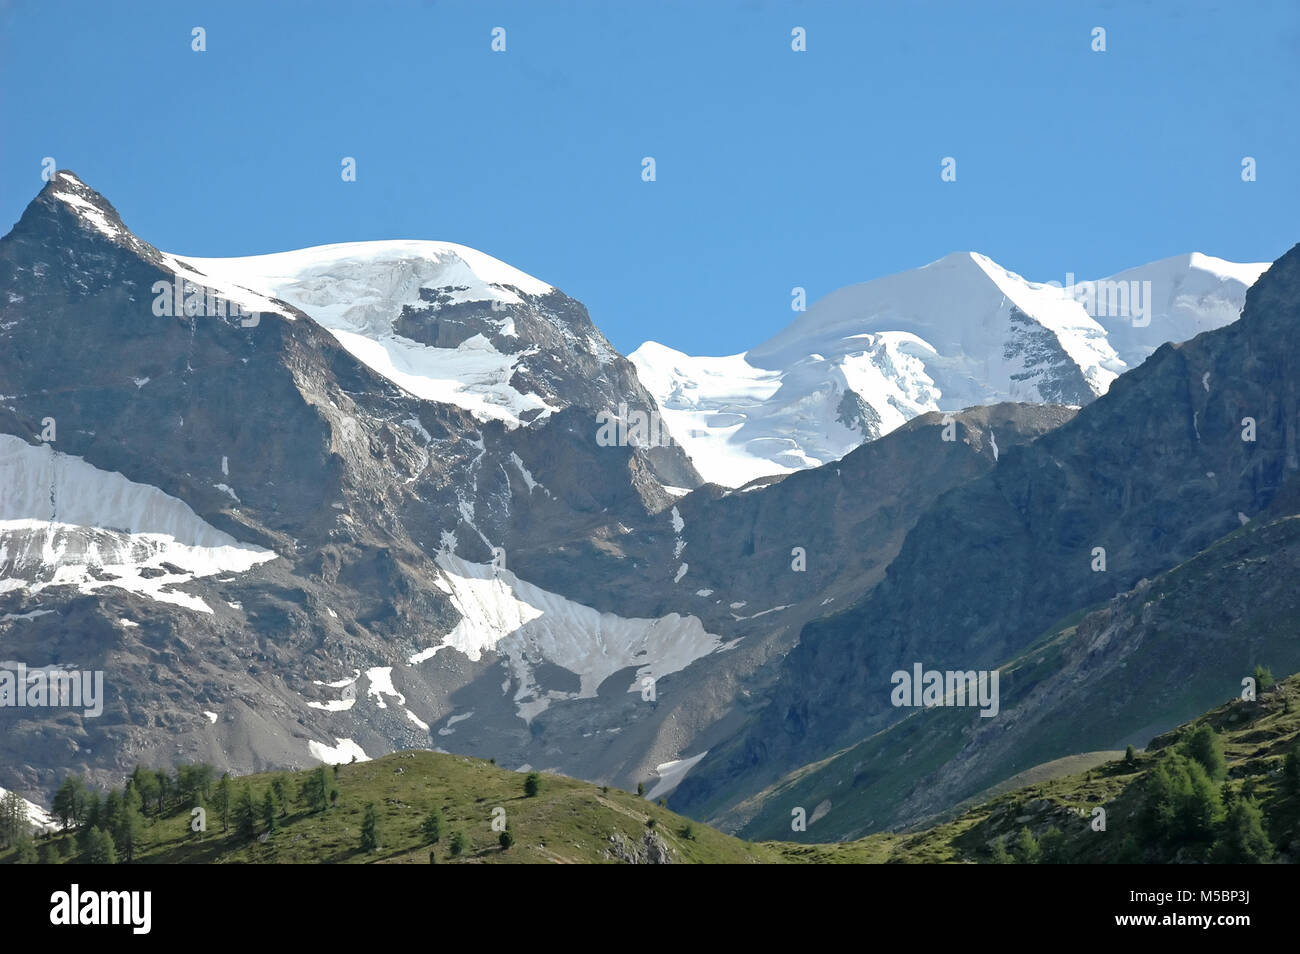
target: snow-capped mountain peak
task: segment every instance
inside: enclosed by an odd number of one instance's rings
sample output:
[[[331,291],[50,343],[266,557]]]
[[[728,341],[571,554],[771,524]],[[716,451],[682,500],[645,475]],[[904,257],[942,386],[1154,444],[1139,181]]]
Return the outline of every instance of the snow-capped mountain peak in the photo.
[[[1164,341],[1180,341],[1236,319],[1248,287],[1268,265],[1234,263],[1197,253],[1174,257],[1095,281],[1076,281],[1069,272],[1047,282],[1032,282],[978,252],[955,252],[919,268],[839,289],[816,302],[774,337],[747,352],[722,358],[692,357],[649,341],[629,356],[660,403],[674,438],[681,442],[706,479],[729,486],[838,459],[861,442],[877,438],[920,413],[1008,401],[1082,405],[1105,393],[1118,375],[1141,362]]]
[[[417,397],[461,406],[482,420],[502,420],[512,427],[557,410],[560,405],[546,395],[517,387],[516,373],[529,351],[519,340],[519,308],[534,315],[536,301],[556,292],[554,287],[477,250],[447,242],[400,240],[336,244],[250,257],[202,258],[165,254],[178,267],[222,288],[247,289],[291,304],[328,329],[355,358]]]
[[[554,292],[555,288],[483,252],[450,242],[415,240],[342,243],[249,257],[219,258],[176,257],[211,277],[247,287],[264,290],[292,303],[327,325],[349,325],[358,330],[382,328],[406,307],[418,307],[428,299],[420,296],[421,289],[445,289],[439,303],[487,302],[522,303],[519,293],[540,296]]]

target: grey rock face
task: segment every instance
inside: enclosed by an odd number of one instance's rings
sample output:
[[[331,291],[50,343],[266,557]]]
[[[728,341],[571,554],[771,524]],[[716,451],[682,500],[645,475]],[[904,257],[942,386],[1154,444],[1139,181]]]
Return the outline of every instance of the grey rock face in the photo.
[[[909,710],[890,706],[890,673],[921,661],[927,668],[964,670],[993,668],[1027,646],[1054,621],[1131,589],[1137,583],[1191,557],[1268,507],[1297,467],[1297,392],[1300,358],[1295,331],[1300,324],[1300,251],[1300,246],[1283,255],[1250,291],[1241,320],[1180,345],[1166,345],[1067,423],[1026,446],[1003,452],[994,470],[945,494],[916,522],[881,584],[853,608],[803,628],[797,647],[786,657],[760,716],[700,764],[673,797],[674,808],[708,815],[734,802],[735,793],[756,791],[791,769],[816,760],[896,721]],[[1105,571],[1095,570],[1099,547],[1105,551]],[[1245,440],[1250,418],[1256,440]]]

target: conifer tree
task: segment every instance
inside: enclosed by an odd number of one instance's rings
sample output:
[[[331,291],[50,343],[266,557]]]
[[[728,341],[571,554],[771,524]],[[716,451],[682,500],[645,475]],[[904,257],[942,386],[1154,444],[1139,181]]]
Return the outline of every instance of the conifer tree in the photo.
[[[267,832],[272,833],[277,830],[278,826],[277,818],[278,814],[278,810],[275,798],[272,790],[268,788],[264,795],[262,807],[262,811],[263,823]]]
[[[242,840],[253,841],[257,835],[257,814],[250,788],[246,782],[236,797],[233,812],[233,816],[236,833]]]
[[[440,840],[445,826],[442,815],[439,809],[435,807],[424,820],[421,827],[426,844],[437,844]]]
[[[380,846],[379,820],[376,806],[372,801],[366,807],[361,832],[361,850],[367,852],[376,851]]]

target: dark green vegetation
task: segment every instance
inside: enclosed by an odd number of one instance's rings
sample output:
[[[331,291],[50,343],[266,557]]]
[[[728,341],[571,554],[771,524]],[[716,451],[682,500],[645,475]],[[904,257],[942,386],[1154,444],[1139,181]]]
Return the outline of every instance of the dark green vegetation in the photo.
[[[909,862],[1153,863],[1293,861],[1300,857],[1300,677],[1292,677],[1250,702],[1236,699],[1152,741],[1145,751],[1113,760],[1087,772],[1056,778],[1000,796],[937,827],[911,835],[874,836],[835,848],[870,844],[883,837],[891,843],[885,860]],[[808,846],[814,854],[830,846]]]
[[[630,793],[551,775],[522,776],[479,759],[410,750],[363,763],[217,779],[210,766],[180,766],[172,774],[139,769],[122,789],[103,795],[71,776],[61,785],[56,817],[68,830],[35,837],[36,860],[54,863],[360,863],[378,862],[429,863],[431,853],[438,862],[592,862],[649,861],[739,863],[781,861],[780,848],[750,844],[692,822]],[[504,808],[507,830],[493,830],[493,809]],[[0,851],[0,862],[19,861],[16,846]],[[207,828],[199,829],[200,808]]]
[[[0,862],[162,863],[597,862],[775,863],[790,862],[877,863],[971,862],[980,863],[1250,862],[1287,861],[1300,857],[1300,676],[1281,682],[1252,701],[1234,700],[1134,751],[1075,774],[1058,776],[1003,794],[923,832],[875,834],[856,841],[825,844],[741,841],[629,793],[557,776],[538,776],[535,794],[527,794],[518,774],[477,759],[422,751],[398,753],[365,763],[215,780],[210,766],[179,766],[172,775],[138,768],[123,788],[102,795],[69,776],[60,788],[55,812],[67,829],[33,838],[9,837]],[[495,808],[505,809],[506,831],[491,825]]]

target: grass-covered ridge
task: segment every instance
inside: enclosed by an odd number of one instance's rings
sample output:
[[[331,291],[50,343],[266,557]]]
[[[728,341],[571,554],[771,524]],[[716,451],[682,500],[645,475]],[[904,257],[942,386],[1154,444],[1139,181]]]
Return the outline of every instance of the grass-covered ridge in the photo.
[[[879,834],[841,843],[747,842],[678,815],[638,795],[559,776],[518,773],[474,758],[424,751],[399,752],[373,761],[220,780],[185,766],[162,789],[158,773],[140,770],[122,791],[59,801],[70,827],[30,839],[9,839],[0,862],[265,863],[931,863],[1052,862],[1079,863],[1300,860],[1300,675],[1260,691],[1257,701],[1234,700],[1154,740],[1146,751],[1118,756],[1072,774],[1028,773],[1044,780],[998,795],[924,832]],[[195,806],[206,812],[206,831],[195,831]],[[432,842],[428,819],[436,812],[438,837]],[[1097,808],[1105,811],[1105,830],[1096,829]],[[501,820],[510,834],[502,844]]]
[[[885,861],[911,863],[938,862],[1141,863],[1266,860],[1278,862],[1300,861],[1300,675],[1259,693],[1257,701],[1234,700],[1152,741],[1146,750],[1114,759],[1083,772],[1053,778],[997,796],[947,822],[917,833],[891,836]],[[1210,735],[1223,758],[1217,769],[1203,771],[1195,754]],[[1169,781],[1180,773],[1198,776],[1185,792]],[[1105,829],[1098,831],[1096,809],[1105,811]],[[874,842],[878,835],[845,846]],[[1259,852],[1254,858],[1241,855],[1242,850]],[[1198,762],[1189,774],[1188,762]]]
[[[206,832],[192,831],[194,797],[174,798],[160,815],[148,805],[141,814],[135,863],[429,863],[431,853],[437,863],[596,863],[663,858],[676,863],[746,863],[781,860],[778,850],[742,841],[675,814],[635,794],[554,775],[539,774],[536,796],[525,795],[527,776],[478,759],[426,751],[404,751],[370,761],[296,772],[271,772],[230,779],[231,809],[223,814],[219,779],[197,797],[206,813]],[[92,861],[93,846],[84,830],[37,837],[35,861]],[[378,848],[362,849],[363,824],[370,805],[375,807]],[[321,773],[327,778],[325,807],[311,806],[310,784]],[[239,816],[239,804],[246,786],[253,807],[251,833]],[[430,844],[424,823],[435,810],[442,816],[438,841]],[[268,792],[274,805],[274,830],[268,831],[265,810]],[[499,829],[502,817],[514,843],[503,849]],[[0,861],[16,861],[14,849],[0,853]],[[286,796],[283,804],[275,800],[276,782]],[[113,860],[122,861],[120,843]]]

